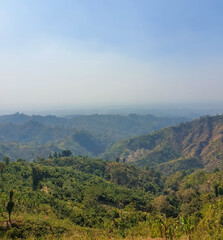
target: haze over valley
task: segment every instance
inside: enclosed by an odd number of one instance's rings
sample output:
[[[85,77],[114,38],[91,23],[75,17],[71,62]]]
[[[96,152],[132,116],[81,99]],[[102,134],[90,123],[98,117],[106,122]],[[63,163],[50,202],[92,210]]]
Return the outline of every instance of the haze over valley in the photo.
[[[1,0],[0,5],[0,239],[55,240],[112,240],[223,240],[223,67],[223,1],[218,0],[63,0]]]

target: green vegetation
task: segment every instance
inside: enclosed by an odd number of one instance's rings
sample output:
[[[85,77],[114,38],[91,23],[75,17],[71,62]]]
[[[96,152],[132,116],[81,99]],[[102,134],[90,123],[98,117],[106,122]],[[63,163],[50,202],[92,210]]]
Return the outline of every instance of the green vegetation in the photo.
[[[3,166],[0,181],[0,239],[7,239],[124,239],[146,239],[151,238],[178,239],[223,239],[223,172],[218,169],[208,173],[202,170],[192,171],[180,171],[168,177],[164,177],[158,172],[153,169],[144,170],[119,162],[109,162],[98,159],[92,159],[85,157],[53,157],[49,159],[40,158],[38,162],[30,163],[20,159]]]
[[[125,161],[141,167],[154,167],[166,174],[172,174],[179,170],[196,169],[203,168],[211,170],[217,167],[223,171],[223,115],[219,115],[212,117],[208,116],[192,121],[193,122],[182,123],[175,126],[162,129],[154,132],[148,135],[145,135],[129,139],[117,143],[105,152],[102,156],[103,159],[113,160],[117,158],[121,159],[125,158]]]
[[[47,158],[50,154],[52,155],[55,151],[60,153],[65,149],[70,149],[74,155],[98,156],[104,152],[109,147],[118,141],[134,136],[148,133],[158,129],[178,123],[185,120],[184,118],[166,118],[156,117],[149,115],[142,116],[133,114],[127,116],[111,115],[97,115],[75,116],[67,118],[62,118],[54,116],[29,116],[17,113],[12,115],[0,116],[0,158],[8,156],[14,161],[19,158],[24,158],[30,161],[36,160],[39,156]]]
[[[98,155],[108,146],[105,137],[102,132],[107,130],[103,124],[91,134],[87,129],[80,130],[59,126],[58,120],[65,124],[63,119],[47,117],[43,118],[39,117],[39,122],[31,121],[21,122],[17,125],[7,124],[0,126],[0,136],[2,140],[0,146],[0,211],[0,239],[161,239],[218,240],[223,239],[223,136],[223,116],[211,117],[207,116],[194,121],[156,131],[151,134],[128,139],[117,143],[101,156],[112,161],[107,161],[84,156],[71,156],[83,153],[91,155]],[[109,122],[112,131],[106,134],[116,137],[115,132],[119,131],[114,121],[114,126]],[[96,116],[90,116],[92,124],[84,122],[82,115],[83,124],[88,124],[93,127]],[[127,118],[140,119],[137,115],[129,115]],[[19,121],[23,121],[28,116],[22,115]],[[10,142],[17,137],[20,143]],[[47,120],[50,127],[42,122]],[[122,129],[128,130],[132,125]],[[103,121],[107,120],[104,115]]]

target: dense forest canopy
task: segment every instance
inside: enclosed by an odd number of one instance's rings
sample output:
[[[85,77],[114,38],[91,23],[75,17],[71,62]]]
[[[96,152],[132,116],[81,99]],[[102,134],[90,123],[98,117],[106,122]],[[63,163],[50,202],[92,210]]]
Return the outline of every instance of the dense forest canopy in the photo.
[[[36,239],[112,239],[131,238],[162,237],[168,239],[184,239],[190,237],[190,239],[222,239],[223,215],[223,173],[217,169],[209,173],[201,170],[191,171],[180,171],[166,178],[159,172],[152,169],[144,170],[119,162],[111,162],[83,157],[59,157],[48,159],[42,159],[32,164],[20,159],[15,162],[1,163],[0,190],[0,237],[7,239],[25,238]],[[10,214],[10,222],[8,218],[8,208],[10,201],[14,204]],[[10,199],[11,193],[13,190],[13,198]]]
[[[115,158],[125,159],[126,162],[132,163],[142,167],[148,166],[151,167],[155,167],[168,174],[171,174],[179,170],[186,170],[192,168],[203,168],[209,170],[211,170],[217,167],[223,170],[223,123],[223,115],[219,115],[215,116],[205,116],[190,122],[183,123],[156,131],[150,134],[127,139],[117,143],[107,150],[102,156],[105,159],[111,160]]]
[[[36,160],[39,156],[48,157],[49,153],[61,151],[65,149],[70,149],[74,155],[98,156],[104,152],[108,147],[121,140],[131,137],[149,133],[155,130],[187,120],[184,118],[157,117],[150,115],[142,115],[130,114],[126,116],[116,115],[97,115],[99,114],[74,116],[65,118],[53,116],[42,116],[36,115],[30,116],[23,114],[16,113],[16,114],[0,116],[0,156],[9,156],[13,160],[20,158],[24,158],[28,160]]]

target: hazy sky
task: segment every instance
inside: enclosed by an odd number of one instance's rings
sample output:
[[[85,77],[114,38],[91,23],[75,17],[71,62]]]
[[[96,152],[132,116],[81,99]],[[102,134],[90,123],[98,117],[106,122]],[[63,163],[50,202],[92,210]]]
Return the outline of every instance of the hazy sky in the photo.
[[[198,102],[223,102],[223,0],[218,0],[0,0],[0,110],[9,109],[25,109],[55,107],[68,107],[108,105],[129,105],[161,103]]]

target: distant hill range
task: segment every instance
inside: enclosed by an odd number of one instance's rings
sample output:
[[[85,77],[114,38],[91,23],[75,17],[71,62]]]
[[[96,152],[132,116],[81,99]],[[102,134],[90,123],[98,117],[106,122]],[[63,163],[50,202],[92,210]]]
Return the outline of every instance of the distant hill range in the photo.
[[[145,167],[155,167],[168,174],[184,169],[186,170],[190,168],[203,168],[210,170],[217,167],[223,170],[223,115],[213,116],[214,117],[205,116],[191,122],[181,123],[175,126],[165,128],[154,132],[150,134],[128,139],[117,143],[105,152],[102,157],[108,160],[119,158],[127,162],[133,163],[138,166]]]
[[[0,159],[7,155],[13,160],[20,158],[23,158],[29,160],[33,160],[40,156],[46,157],[51,153],[55,152],[60,152],[65,149],[68,149],[72,151],[74,155],[80,155],[97,156],[105,152],[107,148],[119,141],[127,138],[150,133],[156,130],[188,120],[185,118],[175,118],[157,117],[150,115],[142,115],[130,114],[126,116],[114,115],[100,115],[96,114],[92,115],[85,115],[68,117],[44,116],[35,115],[31,116],[25,115],[26,114],[15,113],[16,114],[0,116]]]

